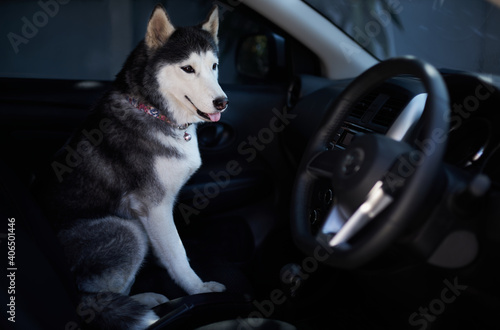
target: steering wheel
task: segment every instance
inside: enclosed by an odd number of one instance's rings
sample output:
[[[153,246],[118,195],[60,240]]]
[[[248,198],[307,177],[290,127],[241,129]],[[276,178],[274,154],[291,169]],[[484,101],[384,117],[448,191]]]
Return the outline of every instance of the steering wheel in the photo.
[[[333,103],[316,134],[311,138],[301,161],[292,194],[291,220],[293,237],[296,244],[304,253],[332,266],[348,269],[358,267],[374,259],[408,228],[426,201],[426,197],[436,189],[436,181],[443,168],[442,161],[446,145],[449,122],[448,117],[450,111],[448,91],[441,75],[432,65],[412,57],[402,57],[388,60],[374,66],[355,79]],[[327,145],[338,130],[353,107],[362,96],[384,81],[399,75],[411,75],[420,79],[428,95],[416,134],[410,134],[410,125],[406,125],[402,134],[393,135],[370,134],[358,135],[345,150],[328,150]],[[331,180],[335,194],[334,203],[318,233],[313,233],[309,219],[314,186],[324,180]],[[388,131],[395,132],[394,125]]]

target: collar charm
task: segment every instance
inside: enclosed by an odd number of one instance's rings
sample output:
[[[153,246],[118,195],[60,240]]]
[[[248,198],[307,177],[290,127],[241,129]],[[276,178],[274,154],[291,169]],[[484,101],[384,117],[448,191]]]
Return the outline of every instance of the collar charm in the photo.
[[[179,126],[170,121],[166,116],[159,113],[158,109],[146,104],[140,103],[137,99],[130,96],[127,96],[129,103],[138,109],[164,122],[177,129],[182,130],[186,130],[192,123],[187,123]],[[189,142],[192,138],[191,134],[186,131],[183,137],[186,142]]]

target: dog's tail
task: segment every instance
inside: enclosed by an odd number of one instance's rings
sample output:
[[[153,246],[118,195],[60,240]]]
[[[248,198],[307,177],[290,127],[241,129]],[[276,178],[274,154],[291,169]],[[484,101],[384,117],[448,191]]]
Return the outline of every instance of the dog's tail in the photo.
[[[81,318],[85,329],[136,330],[144,330],[159,319],[159,318],[152,310],[128,296],[117,293],[107,292],[102,292],[98,293],[88,293],[82,294],[80,302],[77,308],[77,313]]]

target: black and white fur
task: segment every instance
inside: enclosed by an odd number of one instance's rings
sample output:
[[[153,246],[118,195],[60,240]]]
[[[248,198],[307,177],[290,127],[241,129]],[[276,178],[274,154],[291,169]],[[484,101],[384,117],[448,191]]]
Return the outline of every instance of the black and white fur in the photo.
[[[145,38],[130,55],[110,91],[102,97],[83,125],[56,157],[52,165],[52,180],[39,182],[37,186],[47,214],[53,220],[82,298],[77,310],[85,322],[96,328],[117,329],[142,329],[159,319],[150,308],[168,300],[163,295],[146,293],[131,297],[127,295],[150,247],[171,278],[189,294],[225,291],[224,285],[216,282],[205,282],[192,270],[174,223],[172,212],[177,194],[188,179],[201,165],[196,136],[196,123],[204,121],[217,121],[227,105],[227,97],[218,83],[218,9],[214,7],[206,21],[198,26],[174,28],[161,4],[157,5],[150,18]],[[129,96],[155,108],[171,122],[169,124],[134,107],[129,101]],[[178,128],[192,122],[187,131],[193,138],[188,143],[183,137],[186,130]]]

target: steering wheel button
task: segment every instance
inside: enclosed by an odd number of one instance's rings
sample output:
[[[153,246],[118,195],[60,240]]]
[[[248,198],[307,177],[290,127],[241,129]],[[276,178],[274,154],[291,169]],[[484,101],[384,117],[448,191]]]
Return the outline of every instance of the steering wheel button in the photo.
[[[323,200],[325,205],[325,206],[329,206],[332,203],[333,199],[333,191],[330,189],[329,189],[324,192]]]

